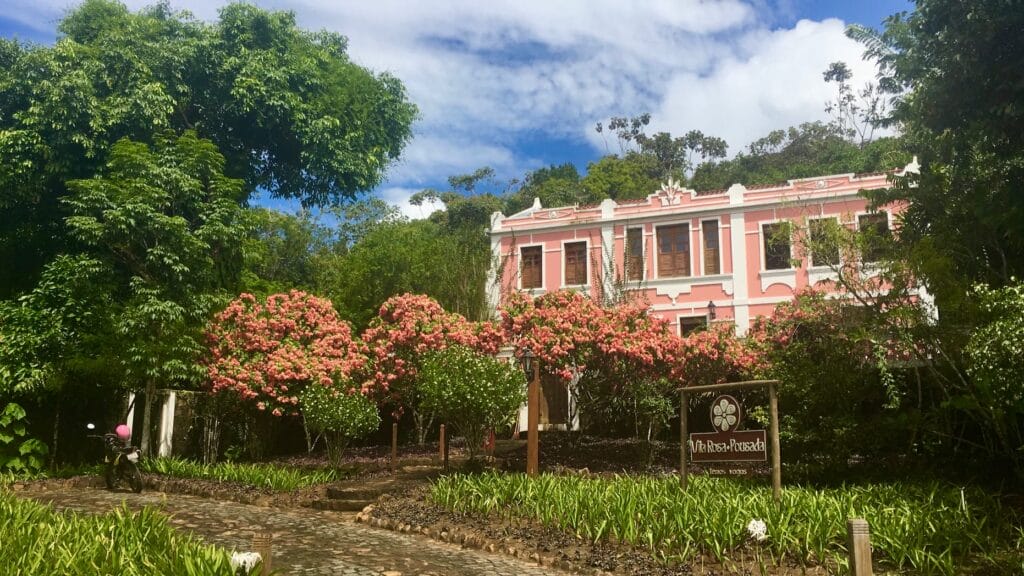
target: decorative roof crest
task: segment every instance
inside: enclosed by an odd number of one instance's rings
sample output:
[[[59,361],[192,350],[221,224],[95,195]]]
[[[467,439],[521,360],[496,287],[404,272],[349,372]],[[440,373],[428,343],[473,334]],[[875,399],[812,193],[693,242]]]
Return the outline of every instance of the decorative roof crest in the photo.
[[[670,177],[660,188],[659,193],[662,197],[662,205],[678,205],[681,201],[681,196],[684,191],[679,182]]]

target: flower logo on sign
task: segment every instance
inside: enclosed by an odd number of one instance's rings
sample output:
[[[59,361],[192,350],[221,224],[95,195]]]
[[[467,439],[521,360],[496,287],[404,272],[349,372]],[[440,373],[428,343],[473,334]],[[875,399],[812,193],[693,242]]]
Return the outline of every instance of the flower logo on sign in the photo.
[[[726,432],[736,429],[739,424],[741,415],[739,403],[732,396],[724,395],[715,399],[712,405],[711,413],[713,426],[720,432]]]

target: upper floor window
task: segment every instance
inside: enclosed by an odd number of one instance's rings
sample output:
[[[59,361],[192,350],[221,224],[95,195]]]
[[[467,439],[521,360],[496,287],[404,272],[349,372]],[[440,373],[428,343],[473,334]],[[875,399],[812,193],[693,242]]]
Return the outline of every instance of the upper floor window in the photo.
[[[719,235],[719,225],[718,220],[708,220],[702,222],[703,248],[703,261],[704,275],[715,275],[721,273],[720,258]]]
[[[542,246],[521,247],[521,285],[523,289],[541,288],[543,285],[542,262],[543,253]]]
[[[791,268],[791,253],[789,232],[790,228],[787,222],[762,224],[764,266],[765,270],[779,270]]]
[[[862,233],[864,244],[862,250],[863,262],[878,262],[884,254],[886,240],[890,233],[888,221],[888,215],[885,211],[867,214],[858,215],[858,229]]]
[[[658,261],[657,272],[659,278],[686,276],[690,276],[689,224],[678,224],[669,226],[661,226],[656,229],[658,252]]]
[[[564,285],[569,286],[586,284],[588,277],[587,271],[586,242],[573,242],[564,244],[563,248],[564,254],[564,260],[565,276]]]
[[[625,259],[626,279],[630,281],[638,281],[643,280],[644,275],[643,232],[643,228],[631,228],[626,230],[625,255]]]
[[[839,239],[839,224],[835,218],[822,218],[809,220],[808,225],[808,235],[810,242],[809,250],[811,265],[819,267],[828,266],[832,267],[838,266],[840,258]]]

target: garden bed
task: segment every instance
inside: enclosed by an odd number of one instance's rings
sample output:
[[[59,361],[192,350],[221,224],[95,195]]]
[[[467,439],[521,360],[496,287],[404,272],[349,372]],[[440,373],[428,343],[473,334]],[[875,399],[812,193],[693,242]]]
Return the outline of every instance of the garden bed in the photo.
[[[359,518],[374,525],[421,533],[435,538],[522,556],[575,571],[608,571],[624,574],[750,573],[787,574],[821,574],[841,572],[845,563],[845,519],[852,515],[867,517],[871,524],[876,567],[925,574],[1024,574],[1020,518],[977,489],[963,491],[936,483],[877,485],[820,490],[796,487],[787,488],[781,509],[773,505],[769,488],[725,480],[697,479],[683,498],[674,479],[547,476],[528,482],[524,476],[492,474],[445,477],[431,488],[382,499]],[[758,516],[768,524],[768,539],[759,545],[749,537],[745,524]]]

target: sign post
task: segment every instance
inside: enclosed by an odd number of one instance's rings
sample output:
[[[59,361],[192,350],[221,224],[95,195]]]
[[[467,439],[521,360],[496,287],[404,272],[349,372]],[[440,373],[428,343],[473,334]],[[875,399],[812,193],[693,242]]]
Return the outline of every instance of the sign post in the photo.
[[[680,487],[686,490],[688,482],[688,446],[694,461],[711,462],[744,461],[766,461],[767,444],[764,430],[737,430],[742,420],[742,408],[732,396],[721,395],[712,404],[711,419],[716,432],[688,434],[688,395],[768,386],[769,395],[770,431],[773,495],[776,502],[781,501],[781,467],[776,380],[757,380],[681,388],[680,422],[681,436]]]

